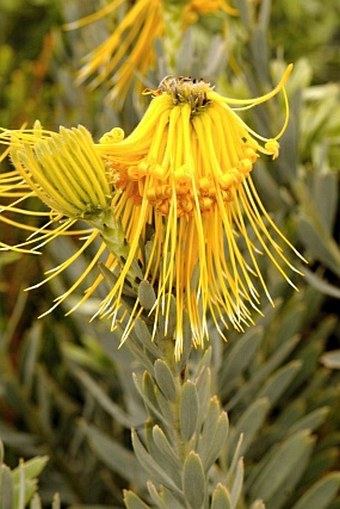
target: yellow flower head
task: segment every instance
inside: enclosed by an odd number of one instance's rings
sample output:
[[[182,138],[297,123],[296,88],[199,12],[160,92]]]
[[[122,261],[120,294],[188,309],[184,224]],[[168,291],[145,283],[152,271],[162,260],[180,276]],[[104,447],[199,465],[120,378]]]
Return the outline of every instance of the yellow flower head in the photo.
[[[10,133],[11,153],[12,161],[17,171],[25,182],[46,205],[59,214],[71,218],[90,216],[107,207],[110,195],[110,186],[108,182],[103,162],[94,148],[94,144],[90,133],[82,126],[71,129],[61,127],[59,133],[44,133],[37,122],[33,133],[19,131]]]
[[[145,91],[154,96],[141,122],[127,138],[119,127],[105,134],[97,145],[85,128],[60,129],[59,133],[44,131],[38,123],[32,130],[1,131],[0,143],[10,146],[1,157],[10,153],[15,169],[0,175],[0,221],[30,232],[30,237],[13,247],[3,244],[1,248],[37,253],[40,248],[60,235],[73,235],[82,241],[81,247],[68,259],[46,275],[45,282],[59,275],[95,241],[98,248],[87,268],[68,290],[56,300],[51,310],[70,296],[101,261],[103,270],[90,285],[81,300],[69,312],[91,296],[105,276],[113,283],[97,314],[103,317],[111,317],[113,328],[120,324],[123,329],[122,344],[128,336],[136,319],[145,309],[154,325],[155,336],[160,322],[166,323],[162,333],[171,334],[170,322],[176,322],[174,335],[176,358],[180,357],[183,347],[184,319],[187,314],[194,346],[201,346],[209,335],[208,318],[212,319],[222,336],[229,325],[239,330],[252,323],[252,308],[259,312],[259,286],[272,302],[260,268],[260,257],[266,256],[282,276],[295,288],[286,273],[287,267],[298,272],[288,261],[283,251],[284,243],[298,254],[265,211],[251,178],[254,163],[262,153],[277,158],[279,151],[279,141],[288,121],[288,103],[284,86],[293,67],[289,66],[277,87],[264,96],[251,100],[239,100],[221,97],[206,81],[187,78],[166,77],[157,89]],[[286,116],[282,130],[273,138],[267,139],[252,131],[237,114],[237,110],[248,109],[269,99],[282,90],[285,98]],[[11,213],[41,216],[47,222],[41,227],[33,227],[11,218]],[[38,213],[29,206],[33,198],[39,198],[50,210]],[[74,229],[79,220],[88,224],[88,228]],[[172,309],[173,295],[175,299],[175,318]],[[130,300],[125,308],[126,295]]]
[[[235,15],[237,11],[229,6],[227,0],[190,0],[180,3],[169,0],[137,0],[130,8],[126,0],[112,0],[103,8],[93,14],[65,26],[68,30],[81,27],[118,11],[121,7],[125,6],[126,12],[109,37],[89,54],[85,58],[85,63],[78,74],[78,82],[80,83],[90,79],[90,88],[94,89],[99,85],[109,80],[112,87],[110,97],[119,108],[123,104],[127,93],[132,83],[137,80],[137,89],[140,93],[142,89],[141,78],[145,77],[148,71],[153,68],[156,62],[155,41],[168,34],[168,27],[176,25],[182,31],[190,24],[195,23],[199,16],[220,11]],[[176,45],[178,41],[172,38],[170,45]],[[178,32],[175,37],[181,37]]]
[[[70,129],[61,127],[59,133],[43,130],[37,121],[33,130],[1,130],[0,135],[0,144],[9,145],[0,158],[0,162],[9,154],[15,169],[0,174],[0,221],[9,225],[31,233],[26,240],[14,246],[10,246],[0,242],[1,249],[39,254],[42,247],[61,235],[70,235],[82,241],[82,245],[71,257],[48,273],[46,278],[34,288],[57,276],[71,265],[99,236],[100,230],[94,226],[98,220],[102,230],[108,222],[113,228],[111,214],[112,184],[108,178],[103,160],[95,149],[95,145],[89,132],[82,126]],[[51,310],[65,300],[82,282],[97,264],[107,245],[102,243],[87,268],[67,292],[56,299],[56,303]],[[36,216],[39,220],[43,220],[43,226],[33,226],[16,219],[21,216],[28,217]],[[114,231],[116,238],[111,241],[115,246],[118,254],[124,241],[117,227]],[[86,220],[89,224],[89,228],[79,230],[74,228],[79,220]],[[35,201],[38,197],[48,208],[43,211],[37,209]],[[96,287],[90,289],[88,297]]]
[[[235,100],[222,97],[201,79],[166,77],[157,90],[150,91],[154,96],[149,108],[135,130],[124,140],[111,144],[107,137],[98,148],[112,174],[117,192],[112,201],[113,212],[120,218],[129,244],[129,254],[115,284],[100,310],[102,316],[112,316],[115,325],[125,281],[133,261],[137,258],[147,280],[156,288],[156,300],[150,312],[156,328],[160,315],[169,323],[171,295],[176,295],[176,356],[180,357],[183,345],[183,314],[188,313],[194,345],[202,345],[205,337],[209,336],[207,320],[210,315],[221,334],[223,328],[232,325],[237,331],[252,323],[251,308],[258,309],[259,293],[255,283],[259,282],[271,301],[267,288],[259,267],[259,258],[264,254],[293,286],[285,272],[285,266],[292,267],[283,253],[279,240],[293,248],[274,224],[262,205],[251,178],[254,163],[261,153],[277,158],[279,149],[278,139],[282,134],[288,120],[288,104],[286,99],[287,113],[283,128],[275,138],[265,139],[250,129],[232,109],[231,104],[246,109],[267,100],[283,89],[285,99],[284,85],[291,71],[290,65],[278,86],[271,92],[254,100]],[[127,336],[140,306],[137,302],[123,336],[123,341]],[[141,249],[141,244],[150,246],[146,254]],[[150,225],[154,231],[150,238]]]

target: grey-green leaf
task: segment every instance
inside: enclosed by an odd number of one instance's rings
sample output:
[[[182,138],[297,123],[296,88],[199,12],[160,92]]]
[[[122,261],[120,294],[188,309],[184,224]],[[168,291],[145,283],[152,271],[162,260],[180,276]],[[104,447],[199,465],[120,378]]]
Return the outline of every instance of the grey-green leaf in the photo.
[[[297,421],[290,429],[290,433],[305,429],[306,430],[313,431],[319,427],[325,420],[329,412],[329,407],[324,406],[313,411],[306,415],[302,418]]]
[[[250,329],[236,341],[234,343],[229,354],[228,355],[222,369],[221,385],[223,386],[226,382],[230,383],[233,378],[240,375],[247,366],[252,358],[263,336],[263,332],[261,328],[257,327],[257,328]]]
[[[331,501],[333,501],[338,491],[340,484],[340,473],[330,473],[323,478],[312,486],[300,499],[293,507],[292,509],[327,509]]]
[[[232,509],[236,509],[242,490],[243,483],[244,469],[243,458],[240,458],[237,467],[235,476],[231,490],[231,501]]]
[[[215,395],[210,400],[207,413],[205,417],[203,428],[200,437],[198,447],[198,451],[202,459],[204,466],[206,469],[210,466],[207,461],[211,447],[212,438],[215,434],[220,413],[220,407],[218,399]]]
[[[14,485],[11,473],[9,468],[5,465],[1,465],[1,469],[0,474],[2,482],[1,481],[2,489],[0,495],[0,505],[1,509],[13,509],[14,499]]]
[[[319,291],[324,294],[335,298],[340,299],[340,290],[339,286],[335,286],[324,279],[316,273],[309,270],[305,268],[304,273],[306,280],[315,288]]]
[[[143,502],[134,492],[125,490],[127,491],[124,491],[124,502],[127,509],[151,509],[151,507]]]
[[[138,422],[135,422],[122,410],[120,406],[113,401],[104,391],[101,387],[95,380],[91,378],[87,372],[79,368],[74,369],[74,373],[79,379],[83,384],[90,394],[92,394],[97,403],[110,415],[116,420],[124,426],[128,428],[132,426],[136,426]]]
[[[148,281],[144,280],[142,280],[138,287],[138,297],[141,305],[144,309],[149,310],[153,307],[156,301],[156,295],[153,287]]]
[[[195,431],[197,423],[198,411],[199,405],[197,392],[196,385],[188,379],[183,386],[180,401],[179,419],[180,423],[180,430],[183,441],[189,441]]]
[[[152,437],[148,437],[147,443],[149,452],[153,458],[180,489],[182,485],[181,480],[181,466],[179,461],[175,452],[176,449],[171,445],[162,429],[157,425],[152,428]]]
[[[308,432],[304,430],[296,433],[288,438],[281,444],[261,471],[252,488],[251,492],[254,498],[261,498],[265,502],[270,499],[273,494],[284,484],[285,480],[289,474],[299,462],[306,449],[309,448],[313,439]]]
[[[84,429],[87,437],[92,448],[95,453],[112,471],[117,473],[129,481],[134,482],[141,477],[140,474],[139,466],[132,452],[125,448],[119,443],[115,441],[94,426],[90,425],[84,425]]]
[[[278,399],[289,385],[299,370],[302,364],[299,360],[295,360],[281,368],[271,376],[265,384],[263,388],[259,391],[258,396],[260,398],[267,397],[270,401],[272,407]]]
[[[159,387],[163,394],[168,400],[173,401],[176,399],[176,385],[174,377],[169,367],[166,362],[160,359],[157,359],[154,365],[155,375],[156,380]]]
[[[212,499],[211,509],[232,509],[230,495],[226,487],[225,487],[220,483],[219,482],[213,492]]]
[[[240,435],[243,432],[243,439],[240,452],[243,456],[245,454],[262,425],[270,407],[270,403],[268,398],[259,398],[254,401],[238,419],[236,426],[231,432],[230,443],[232,444],[230,448],[232,452]]]
[[[173,462],[175,466],[179,469],[178,459],[175,453],[174,449],[170,444],[165,434],[161,428],[157,425],[155,425],[152,430],[152,433],[154,441],[159,450],[166,456],[167,456],[169,461]]]
[[[132,441],[134,450],[137,458],[139,462],[143,467],[144,470],[151,476],[151,480],[158,483],[162,484],[167,487],[171,490],[180,493],[180,491],[177,487],[173,481],[167,474],[156,462],[146,450],[139,438],[135,430],[132,430]]]
[[[202,463],[198,454],[191,450],[185,461],[183,469],[183,486],[185,499],[190,505],[192,509],[201,509],[204,502],[206,491],[206,482]]]
[[[205,458],[205,462],[204,464],[206,468],[209,468],[216,460],[220,454],[224,444],[227,438],[229,426],[228,418],[226,412],[223,411],[219,416],[217,423],[216,430],[214,434],[211,438],[211,446]]]

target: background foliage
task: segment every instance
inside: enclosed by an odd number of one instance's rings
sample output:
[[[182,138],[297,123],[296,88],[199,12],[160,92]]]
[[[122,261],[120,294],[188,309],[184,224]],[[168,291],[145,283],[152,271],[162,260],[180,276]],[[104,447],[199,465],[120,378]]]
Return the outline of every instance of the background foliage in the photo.
[[[204,437],[204,414],[214,412],[223,432],[223,440],[211,433],[209,447],[215,450],[207,486],[195,475],[195,494],[222,483],[227,487],[215,489],[216,507],[261,509],[260,498],[268,509],[340,509],[338,444],[340,440],[339,336],[340,332],[338,317],[340,264],[338,190],[340,150],[339,60],[339,6],[337,1],[301,0],[252,1],[238,0],[239,17],[228,21],[227,41],[218,34],[219,18],[208,17],[192,29],[179,51],[176,66],[180,73],[196,74],[216,83],[219,93],[234,96],[258,95],[276,82],[287,62],[295,62],[295,71],[288,85],[292,116],[283,140],[280,158],[274,162],[259,162],[254,176],[263,201],[287,235],[310,261],[303,280],[296,280],[301,292],[295,293],[269,271],[270,290],[277,303],[242,336],[231,333],[227,345],[216,338],[203,358],[198,351],[189,358],[190,380],[195,389],[176,378],[180,398],[187,398],[192,422],[185,419],[179,430],[189,441],[195,433]],[[65,318],[61,309],[41,320],[36,319],[66,282],[62,280],[26,294],[22,289],[42,279],[43,272],[73,246],[66,240],[43,258],[0,253],[0,434],[5,450],[0,478],[3,508],[21,508],[31,500],[31,508],[68,506],[74,509],[123,508],[141,508],[139,497],[153,507],[177,507],[172,499],[158,500],[157,489],[146,489],[146,478],[166,485],[159,475],[162,467],[169,481],[176,483],[176,458],[167,458],[161,432],[170,433],[162,417],[171,398],[160,374],[167,367],[156,362],[163,354],[149,345],[143,325],[131,338],[130,346],[117,351],[117,340],[104,322],[87,323],[97,303],[94,298],[82,311]],[[47,129],[84,123],[96,136],[118,124],[131,131],[144,108],[129,101],[123,112],[116,112],[108,104],[103,89],[89,93],[83,85],[74,86],[74,77],[81,58],[98,40],[98,29],[92,26],[66,34],[61,25],[85,14],[82,0],[2,0],[0,7],[0,125],[14,128],[39,118]],[[277,131],[281,108],[280,102],[258,109],[247,120],[266,134]],[[130,428],[141,430],[148,417],[147,443],[138,449],[143,469],[132,452]],[[148,76],[146,86],[155,85],[168,71],[161,66]],[[15,241],[13,232],[0,223],[6,241]],[[197,464],[195,456],[189,456],[187,472]],[[102,38],[110,28],[102,21],[99,32]],[[82,270],[87,260],[80,260],[75,270]],[[222,409],[228,413],[228,431],[225,424]],[[197,448],[204,457],[203,437]],[[36,489],[39,476],[39,495],[32,496]],[[195,399],[196,387],[198,406],[190,406]],[[220,406],[212,397],[218,394]]]

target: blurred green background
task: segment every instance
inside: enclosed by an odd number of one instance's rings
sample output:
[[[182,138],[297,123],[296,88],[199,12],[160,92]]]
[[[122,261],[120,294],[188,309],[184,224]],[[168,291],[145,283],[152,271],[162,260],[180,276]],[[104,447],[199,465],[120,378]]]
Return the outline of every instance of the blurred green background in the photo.
[[[277,307],[265,309],[265,318],[256,319],[256,326],[241,339],[232,332],[226,345],[218,339],[212,343],[214,384],[234,428],[266,384],[277,383],[278,388],[245,455],[246,464],[244,505],[256,490],[253,480],[263,461],[285,436],[307,419],[314,443],[290,483],[290,492],[267,502],[269,509],[291,509],[306,490],[339,468],[340,417],[339,354],[339,298],[340,254],[339,247],[340,89],[338,80],[340,75],[340,7],[337,0],[278,0],[270,2],[240,0],[236,3],[241,16],[228,20],[227,34],[223,39],[219,32],[221,19],[209,15],[190,31],[191,51],[185,37],[176,64],[179,73],[195,73],[216,84],[217,90],[223,95],[248,97],[259,94],[276,84],[287,63],[294,62],[295,68],[287,87],[291,108],[290,124],[283,138],[280,157],[276,162],[260,161],[254,174],[254,180],[265,205],[286,235],[309,261],[304,278],[295,278],[301,292],[295,293],[268,269],[267,278]],[[39,490],[44,506],[49,507],[55,492],[59,492],[63,506],[75,508],[123,507],[121,489],[131,486],[143,494],[143,487],[131,450],[129,427],[142,425],[145,416],[143,406],[128,374],[139,369],[127,349],[117,350],[117,342],[104,322],[87,322],[98,302],[94,298],[82,311],[65,318],[65,309],[59,309],[41,320],[36,320],[68,283],[66,278],[27,293],[23,289],[43,279],[43,273],[73,249],[71,240],[60,240],[41,257],[0,252],[0,435],[5,447],[5,463],[14,469],[20,458],[49,455],[49,463],[40,476]],[[136,104],[131,93],[123,110],[118,112],[108,103],[105,88],[89,92],[85,85],[75,85],[74,81],[82,57],[110,32],[110,22],[105,20],[72,32],[64,32],[62,25],[96,9],[101,2],[76,0],[0,0],[0,126],[14,128],[32,124],[37,117],[47,129],[57,130],[60,124],[70,126],[83,123],[96,138],[118,124],[128,132],[136,125],[146,103]],[[278,132],[283,105],[278,100],[247,115],[247,121],[265,135]],[[19,242],[23,235],[1,222],[1,239],[9,243]],[[161,64],[148,75],[145,86],[155,86],[167,72]],[[323,506],[327,509],[340,509],[340,498],[335,493]],[[72,270],[79,271],[87,264],[82,258]],[[248,359],[242,346],[253,349]]]

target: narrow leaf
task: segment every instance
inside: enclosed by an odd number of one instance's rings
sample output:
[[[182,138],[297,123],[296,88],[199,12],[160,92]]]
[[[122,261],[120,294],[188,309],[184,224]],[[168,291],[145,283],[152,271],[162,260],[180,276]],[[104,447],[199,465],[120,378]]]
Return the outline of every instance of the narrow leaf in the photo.
[[[181,465],[175,453],[175,448],[170,445],[164,433],[158,425],[155,425],[152,430],[152,437],[149,436],[147,442],[148,450],[153,458],[162,468],[179,488],[181,489],[182,485],[181,478]]]
[[[79,379],[90,394],[92,394],[98,404],[112,417],[118,422],[124,426],[128,428],[138,424],[120,408],[120,406],[112,401],[112,400],[104,391],[95,380],[92,379],[87,372],[79,368],[74,369],[75,374]]]
[[[232,509],[230,495],[226,487],[225,487],[220,483],[219,482],[213,492],[212,499],[211,509]]]
[[[183,386],[181,395],[180,400],[179,419],[180,423],[180,430],[182,438],[184,442],[188,441],[192,436],[195,431],[197,423],[198,411],[199,404],[197,392],[195,384],[188,379]]]
[[[149,374],[145,372],[141,381],[140,377],[133,373],[132,377],[138,392],[142,398],[149,411],[155,415],[166,425],[168,425],[166,418],[162,414],[158,404],[157,399],[154,393],[154,386]]]
[[[241,457],[240,459],[237,466],[236,473],[231,490],[231,497],[232,509],[236,509],[240,495],[241,495],[243,483],[244,469],[243,459]]]
[[[230,438],[230,449],[234,450],[235,442],[242,432],[244,438],[242,444],[240,453],[243,455],[245,454],[262,425],[270,407],[270,404],[268,398],[261,398],[255,400],[238,419],[236,427],[232,430]]]
[[[48,456],[37,456],[21,464],[12,471],[12,475],[14,483],[17,484],[20,482],[21,470],[22,468],[24,471],[24,475],[26,480],[37,478],[42,471],[45,467],[48,461]]]
[[[1,509],[13,509],[14,499],[14,485],[11,473],[9,468],[5,465],[1,465],[1,470],[2,486],[2,490],[0,494],[0,505]]]
[[[241,375],[248,365],[252,358],[263,336],[263,330],[260,328],[253,328],[255,329],[250,329],[235,342],[229,352],[227,350],[227,357],[222,367],[221,380],[221,387],[227,382],[229,383],[234,378]]]
[[[291,433],[296,432],[302,430],[308,430],[311,432],[318,428],[325,420],[329,412],[330,408],[325,406],[315,410],[297,421],[292,427],[289,431]]]
[[[96,427],[92,425],[84,425],[84,428],[86,435],[93,450],[96,454],[112,471],[117,473],[125,479],[131,482],[136,482],[136,479],[140,478],[140,471],[139,466],[133,454],[119,443],[110,438]]]
[[[142,280],[138,287],[138,297],[141,305],[144,309],[149,310],[154,306],[156,299],[156,295],[153,287],[148,281],[144,280]]]
[[[132,441],[134,450],[137,458],[139,462],[142,466],[145,471],[151,476],[151,481],[162,484],[167,487],[171,490],[176,492],[181,493],[174,482],[168,475],[151,456],[146,450],[142,444],[135,430],[132,430]]]
[[[206,488],[206,482],[202,463],[199,455],[192,451],[191,451],[185,461],[183,471],[183,486],[185,499],[193,509],[201,509],[205,498]]]
[[[282,346],[261,366],[244,386],[238,390],[234,397],[226,404],[227,410],[234,408],[237,403],[246,397],[250,397],[256,390],[261,383],[273,372],[275,368],[279,366],[299,342],[299,336],[294,336],[282,344]]]
[[[293,507],[292,509],[327,509],[329,505],[336,496],[339,489],[340,483],[340,473],[330,473],[323,478],[312,486],[300,499]]]
[[[211,441],[211,446],[206,457],[205,464],[206,468],[209,468],[216,460],[219,456],[226,440],[228,435],[229,423],[228,418],[226,412],[223,411],[219,416],[216,429],[214,436],[212,436]]]
[[[131,491],[124,490],[124,502],[127,509],[151,509],[151,507],[143,502],[136,494]]]
[[[251,490],[252,495],[256,498],[261,498],[265,502],[270,499],[275,492],[284,484],[286,478],[299,462],[305,451],[310,445],[313,439],[307,431],[301,431],[291,436],[281,444],[261,471]]]
[[[176,385],[175,380],[171,371],[169,367],[166,362],[160,359],[157,359],[154,365],[155,375],[156,381],[159,387],[163,394],[168,400],[173,401],[176,399]]]
[[[325,295],[339,299],[340,299],[340,291],[339,287],[332,284],[327,281],[321,277],[316,273],[309,270],[305,268],[304,273],[306,279],[309,284]]]
[[[154,441],[159,450],[167,457],[169,461],[173,462],[175,466],[179,469],[179,464],[178,459],[174,451],[174,449],[170,444],[165,434],[161,428],[157,425],[154,425],[152,432]]]
[[[212,437],[215,435],[216,430],[219,416],[220,412],[220,407],[218,399],[215,395],[210,400],[207,414],[206,414],[201,435],[199,439],[198,449],[198,453],[199,453],[206,470],[209,466],[207,460],[210,450]]]
[[[150,496],[152,500],[156,505],[156,507],[163,509],[167,509],[167,508],[164,504],[163,498],[157,490],[155,484],[148,480],[147,485],[148,491]]]
[[[259,391],[258,396],[260,398],[268,398],[272,407],[289,385],[299,370],[302,364],[300,361],[295,360],[284,366],[272,375],[265,384],[263,388]]]

